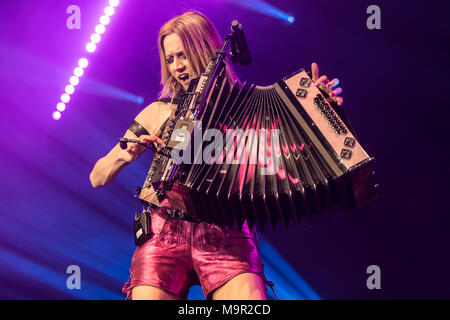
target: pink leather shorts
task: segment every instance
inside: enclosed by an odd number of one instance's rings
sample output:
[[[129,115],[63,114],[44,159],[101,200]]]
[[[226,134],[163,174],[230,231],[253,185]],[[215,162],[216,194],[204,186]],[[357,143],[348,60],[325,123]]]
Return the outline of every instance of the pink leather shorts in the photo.
[[[238,274],[249,272],[259,274],[265,283],[274,286],[265,277],[263,270],[264,266],[259,255],[255,230],[251,233],[245,221],[242,231],[237,229],[222,228],[216,225],[204,222],[196,223],[178,219],[169,218],[163,209],[158,209],[151,214],[151,228],[153,235],[148,241],[136,249],[132,259],[130,271],[130,279],[124,286],[122,290],[127,295],[127,299],[131,298],[131,289],[136,286],[143,285],[152,285],[163,289],[185,299],[191,286],[200,284],[206,298],[211,299],[214,291]]]

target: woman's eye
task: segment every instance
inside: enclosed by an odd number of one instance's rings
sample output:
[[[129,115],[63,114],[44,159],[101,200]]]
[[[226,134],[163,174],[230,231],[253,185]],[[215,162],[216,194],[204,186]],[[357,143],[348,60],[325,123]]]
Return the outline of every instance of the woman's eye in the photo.
[[[173,58],[170,58],[166,60],[168,64],[172,63],[173,62]]]
[[[186,55],[183,53],[179,53],[177,56],[180,58],[186,59]]]

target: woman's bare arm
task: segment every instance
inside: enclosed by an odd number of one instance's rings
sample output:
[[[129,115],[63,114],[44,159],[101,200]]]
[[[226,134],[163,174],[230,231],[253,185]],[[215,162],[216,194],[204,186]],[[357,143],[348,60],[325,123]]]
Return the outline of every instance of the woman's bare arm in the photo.
[[[109,153],[97,161],[90,175],[90,180],[93,187],[96,188],[107,185],[113,181],[121,170],[140,156],[147,148],[136,143],[128,143],[127,149],[121,149],[119,143],[114,146],[114,147]],[[151,104],[140,113],[136,118],[137,121],[148,130],[149,127],[152,120],[152,112],[154,116],[155,111]],[[151,135],[141,135],[139,138],[140,141],[148,144],[155,142],[161,145],[164,143],[158,137],[160,133],[159,131]],[[125,138],[134,139],[139,139],[134,133],[129,130],[127,130],[124,136]]]

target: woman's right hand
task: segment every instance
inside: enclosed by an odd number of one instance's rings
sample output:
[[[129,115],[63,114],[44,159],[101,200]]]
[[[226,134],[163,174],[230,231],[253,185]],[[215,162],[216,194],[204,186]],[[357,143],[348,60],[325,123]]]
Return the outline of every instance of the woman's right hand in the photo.
[[[147,148],[144,146],[137,143],[128,143],[128,147],[124,150],[126,154],[124,160],[127,162],[131,162],[133,161],[143,153]],[[159,138],[161,131],[159,131],[154,134],[150,135],[141,135],[138,140],[144,143],[148,146],[152,143],[156,143],[160,146],[164,146],[164,142]]]

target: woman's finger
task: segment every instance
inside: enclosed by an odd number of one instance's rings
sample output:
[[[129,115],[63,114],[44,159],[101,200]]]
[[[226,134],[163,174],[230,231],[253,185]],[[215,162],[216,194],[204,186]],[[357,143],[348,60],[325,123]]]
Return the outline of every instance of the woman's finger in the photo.
[[[149,144],[153,142],[155,142],[160,145],[164,144],[164,142],[159,138],[158,138],[156,134],[154,135],[149,136],[147,135],[145,136],[141,136],[142,140],[141,141],[147,144]]]
[[[164,146],[164,141],[159,138],[157,138],[156,141],[156,143],[162,146],[163,144]]]
[[[322,75],[324,76],[319,77],[316,82],[315,81],[316,86],[320,86],[323,83],[327,84],[329,81],[326,75]]]
[[[343,104],[343,100],[345,100],[341,97],[336,97],[334,98],[338,106],[342,106]]]
[[[164,143],[161,139],[155,136],[152,136],[151,142],[155,142],[159,145],[163,145]]]
[[[135,148],[133,143],[132,145],[129,145],[127,149],[128,152],[130,153],[134,153],[135,152]]]
[[[333,88],[337,86],[338,84],[339,86],[339,79],[336,78],[334,79],[327,84],[327,85],[329,88]]]
[[[315,83],[316,81],[319,76],[319,69],[317,63],[313,62],[315,63],[312,63],[311,68],[312,79]]]
[[[342,88],[338,87],[338,88],[332,91],[331,94],[332,97],[335,97],[342,93],[343,89],[342,91]]]

